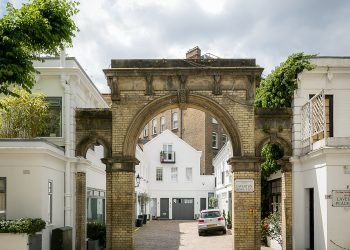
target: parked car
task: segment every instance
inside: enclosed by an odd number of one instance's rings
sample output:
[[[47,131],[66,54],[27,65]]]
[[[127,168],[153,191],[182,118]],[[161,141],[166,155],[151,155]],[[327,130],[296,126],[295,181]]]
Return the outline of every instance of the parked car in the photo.
[[[197,218],[198,226],[198,232],[199,236],[201,236],[206,232],[218,231],[222,231],[224,235],[225,233],[226,235],[225,219],[221,214],[220,210],[216,209],[211,209],[207,210],[202,210],[198,219]]]

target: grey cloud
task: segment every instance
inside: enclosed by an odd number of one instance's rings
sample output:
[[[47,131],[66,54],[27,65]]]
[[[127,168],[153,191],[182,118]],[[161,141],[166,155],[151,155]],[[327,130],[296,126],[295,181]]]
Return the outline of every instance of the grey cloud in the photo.
[[[77,57],[92,76],[101,90],[107,91],[102,69],[108,66],[112,58],[157,58],[184,57],[186,50],[198,44],[204,52],[209,52],[226,57],[249,57],[257,59],[257,63],[266,68],[265,75],[291,53],[301,51],[308,53],[318,53],[322,55],[349,55],[350,32],[348,26],[350,19],[349,10],[350,2],[345,0],[331,1],[302,0],[290,1],[280,1],[276,0],[266,1],[228,1],[222,13],[216,14],[209,14],[201,9],[194,1],[184,0],[172,8],[162,5],[155,4],[130,6],[121,1],[106,0],[101,2],[102,13],[89,7],[89,3],[94,5],[97,1],[81,1],[82,9],[77,20],[81,30],[74,41],[75,46],[69,53]],[[113,27],[113,33],[107,28]]]

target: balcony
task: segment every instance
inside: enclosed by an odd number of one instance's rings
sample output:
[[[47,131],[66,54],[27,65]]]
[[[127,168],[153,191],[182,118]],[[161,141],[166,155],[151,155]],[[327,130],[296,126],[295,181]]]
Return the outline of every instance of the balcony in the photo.
[[[163,163],[175,163],[175,152],[173,151],[161,151],[160,154],[160,162]]]

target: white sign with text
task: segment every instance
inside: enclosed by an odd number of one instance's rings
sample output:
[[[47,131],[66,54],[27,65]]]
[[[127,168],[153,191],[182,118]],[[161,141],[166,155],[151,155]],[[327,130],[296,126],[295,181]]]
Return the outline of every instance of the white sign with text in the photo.
[[[254,180],[252,179],[236,179],[235,182],[235,192],[254,192]]]
[[[350,190],[333,190],[332,193],[332,206],[337,207],[350,207]]]

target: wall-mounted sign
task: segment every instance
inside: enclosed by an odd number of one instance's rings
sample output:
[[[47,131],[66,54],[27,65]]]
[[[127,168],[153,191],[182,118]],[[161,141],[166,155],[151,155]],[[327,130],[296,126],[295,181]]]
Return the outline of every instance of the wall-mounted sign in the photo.
[[[254,180],[252,179],[236,179],[235,182],[235,192],[254,192]]]
[[[350,190],[333,190],[332,193],[332,206],[337,207],[350,207]]]

